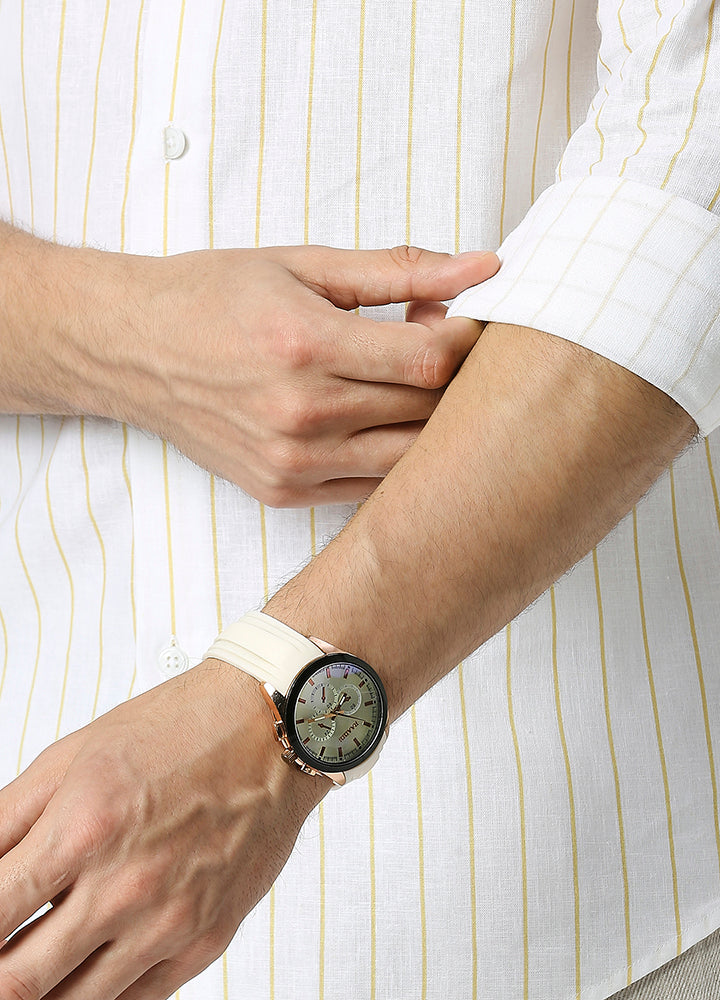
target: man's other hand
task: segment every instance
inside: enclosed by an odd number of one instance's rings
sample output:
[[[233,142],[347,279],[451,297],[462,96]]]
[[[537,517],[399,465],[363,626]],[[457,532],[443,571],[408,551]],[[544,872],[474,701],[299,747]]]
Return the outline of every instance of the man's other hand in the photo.
[[[319,247],[197,252],[159,260],[137,277],[152,317],[131,357],[117,357],[113,363],[128,365],[128,419],[163,436],[199,464],[242,486],[248,493],[275,507],[358,499],[369,494],[412,443],[439,401],[443,390],[476,342],[481,326],[464,318],[430,326],[421,323],[379,322],[352,312],[357,307],[416,299],[441,300],[494,273],[499,265],[494,254],[456,257],[403,247],[387,251],[352,252]]]
[[[10,275],[0,306],[0,354],[6,362],[0,375],[0,409],[7,412],[86,413],[121,420],[158,434],[203,467],[235,483],[272,507],[355,500],[368,495],[411,445],[480,334],[481,324],[465,318],[445,319],[441,302],[496,273],[500,262],[492,252],[454,256],[406,247],[373,251],[352,251],[313,246],[196,251],[160,259],[51,245],[0,225],[0,256]],[[357,308],[412,300],[430,303],[433,322],[380,322],[354,312]]]
[[[209,661],[117,708],[46,750],[22,775],[0,793],[0,943],[51,900],[53,905],[0,946],[0,997],[27,1000],[114,1000],[163,1000],[223,953],[248,910],[267,892],[285,862],[304,819],[331,786],[327,778],[311,777],[284,763],[272,733],[272,720],[255,679],[215,660]]]

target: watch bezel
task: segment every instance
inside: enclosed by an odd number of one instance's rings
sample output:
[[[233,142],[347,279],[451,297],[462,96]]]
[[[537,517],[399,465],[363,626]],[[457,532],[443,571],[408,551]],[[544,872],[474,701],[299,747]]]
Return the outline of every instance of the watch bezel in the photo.
[[[297,675],[291,684],[284,701],[284,722],[287,738],[296,756],[306,764],[322,773],[338,773],[351,771],[362,764],[375,752],[387,727],[388,713],[387,696],[381,679],[377,673],[365,660],[348,653],[340,652],[323,655],[308,663]],[[294,711],[299,694],[308,678],[320,668],[335,663],[347,663],[358,667],[366,673],[376,686],[380,700],[380,712],[377,729],[364,751],[350,761],[326,762],[307,752],[298,737],[294,719]]]

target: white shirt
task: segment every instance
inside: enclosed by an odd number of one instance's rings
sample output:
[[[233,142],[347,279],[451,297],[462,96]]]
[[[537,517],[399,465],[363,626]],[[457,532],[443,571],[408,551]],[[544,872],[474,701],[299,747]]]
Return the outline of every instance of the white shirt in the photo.
[[[0,0],[0,213],[45,237],[148,255],[211,247],[313,242],[363,248],[408,242],[449,251],[502,245],[503,267],[495,279],[459,298],[454,310],[539,327],[617,359],[673,394],[709,433],[720,421],[718,244],[720,25],[714,3],[673,0],[601,0],[599,15],[587,0],[476,2],[467,0],[106,0]],[[249,916],[225,957],[180,991],[183,1000],[491,997],[495,1000],[596,1000],[641,976],[720,925],[720,834],[715,757],[720,746],[719,501],[720,438],[714,433],[685,455],[600,547],[399,721],[372,776],[329,797],[307,823],[296,851],[271,893]],[[272,511],[205,473],[147,434],[105,420],[0,417],[0,780],[7,781],[53,739],[171,674],[184,654],[196,663],[222,625],[261,603],[343,525],[351,508]]]

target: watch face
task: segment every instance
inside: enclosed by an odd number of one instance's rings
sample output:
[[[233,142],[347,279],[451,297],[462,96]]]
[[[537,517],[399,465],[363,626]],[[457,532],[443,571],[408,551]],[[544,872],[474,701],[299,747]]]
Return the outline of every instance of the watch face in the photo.
[[[309,664],[296,678],[288,692],[285,713],[288,738],[298,756],[313,767],[323,771],[340,772],[358,765],[374,751],[385,729],[387,717],[387,705],[385,693],[379,677],[364,661],[345,653],[326,656]]]

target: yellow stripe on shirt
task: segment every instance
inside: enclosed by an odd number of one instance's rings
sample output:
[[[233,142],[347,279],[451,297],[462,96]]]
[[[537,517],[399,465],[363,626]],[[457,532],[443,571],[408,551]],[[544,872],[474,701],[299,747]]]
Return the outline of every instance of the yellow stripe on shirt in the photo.
[[[640,553],[637,508],[632,511],[634,548],[639,608],[648,681],[660,763],[665,802],[668,845],[669,857],[672,875],[673,898],[676,932],[676,954],[680,954],[682,950],[682,936],[679,903],[679,894],[672,808],[666,759],[656,691],[653,666],[650,651],[649,636],[645,606],[640,557]]]
[[[53,222],[53,241],[57,241],[58,182],[59,170],[59,164],[61,105],[60,95],[64,44],[66,11],[67,0],[63,0],[60,17],[60,23],[56,72],[55,145],[54,175]]]
[[[651,101],[651,81],[663,50],[670,35],[679,12],[676,12],[667,31],[660,40],[656,49],[645,79],[645,98],[638,115],[636,125],[642,136],[641,141],[633,153],[626,155],[618,175],[622,177],[630,159],[638,155],[648,139],[648,134],[643,124],[644,114]]]
[[[57,533],[51,497],[50,484],[50,473],[53,461],[65,421],[64,417],[60,424],[57,437],[48,461],[45,478],[45,488],[48,517],[52,535],[67,577],[69,588],[68,631],[63,679],[55,733],[55,740],[59,738],[61,731],[62,719],[66,697],[70,667],[70,661],[75,613],[75,591],[72,573],[66,554]]]
[[[120,223],[120,251],[124,253],[126,245],[127,211],[131,174],[131,166],[135,142],[137,124],[138,102],[138,86],[140,51],[140,42],[144,10],[145,0],[141,0],[139,9],[135,41],[133,68],[133,92],[131,116],[131,131],[126,164]]]
[[[539,144],[542,118],[543,114],[546,90],[549,48],[555,20],[556,10],[556,0],[552,0],[550,20],[544,50],[539,107],[537,117],[532,163],[531,184],[531,199],[534,203],[536,196],[536,178]]]
[[[680,536],[677,507],[674,466],[671,464],[669,472],[673,525],[677,562],[681,580],[694,653],[701,699],[708,759],[709,773],[712,790],[713,811],[719,876],[720,874],[720,821],[717,780],[715,766],[715,757],[709,717],[707,694],[703,664],[693,604],[684,561]]]
[[[465,50],[465,34],[466,0],[461,0],[459,28],[458,55],[457,95],[456,156],[455,213],[455,254],[459,253],[461,245],[461,183],[462,173],[463,93],[464,60]]]
[[[21,771],[24,746],[27,733],[32,701],[37,681],[42,641],[42,614],[36,589],[25,558],[20,538],[19,523],[25,499],[23,492],[23,467],[20,443],[21,418],[17,416],[16,421],[16,449],[19,477],[18,502],[14,526],[14,532],[16,548],[26,581],[32,596],[37,622],[37,635],[33,668],[17,758],[17,774]],[[44,420],[41,416],[40,420],[41,434],[41,446],[38,464],[38,470],[42,462],[45,444]]]
[[[664,179],[660,185],[661,189],[665,189],[675,168],[678,160],[688,143],[696,119],[700,95],[705,83],[713,33],[713,22],[715,6],[715,0],[711,1],[708,17],[708,27],[701,75],[694,96],[691,115],[682,144],[674,154],[671,161]]]
[[[469,862],[469,887],[471,918],[472,991],[470,1000],[477,1000],[478,991],[477,897],[475,844],[474,803],[472,773],[472,759],[470,747],[463,667],[462,662],[457,670],[460,700],[466,784],[468,820]]]
[[[85,246],[87,234],[90,195],[96,142],[100,79],[110,10],[110,0],[106,0],[105,11],[96,71],[91,142],[86,187],[84,210],[83,215],[82,242]]]
[[[620,780],[611,715],[605,635],[605,627],[600,573],[597,548],[594,548],[592,553],[598,616],[598,629],[604,704],[609,751],[611,759],[615,792],[618,826],[618,836],[623,885],[623,899],[625,926],[627,985],[632,982],[632,953],[629,882]]]
[[[516,31],[517,9],[516,11],[517,0],[511,0],[510,17],[509,57],[508,76],[506,90],[506,103],[505,126],[502,177],[502,190],[500,206],[500,243],[504,239],[505,231],[505,218],[507,190],[511,121],[511,98],[515,64]]]
[[[208,221],[209,233],[208,244],[210,249],[214,249],[214,163],[216,132],[217,84],[217,72],[224,20],[225,8],[225,0],[222,0],[213,62],[211,86],[211,130],[208,160]]]
[[[565,766],[570,826],[574,896],[574,913],[575,937],[574,948],[575,960],[576,1000],[580,1000],[581,990],[581,954],[579,864],[576,813],[572,768],[565,730],[560,692],[557,646],[558,631],[555,587],[551,586],[550,590],[552,629],[552,655],[553,681],[558,732]]]
[[[522,910],[523,946],[523,1000],[528,1000],[529,994],[529,940],[528,893],[527,835],[523,768],[517,728],[515,720],[512,689],[512,624],[508,624],[505,631],[506,639],[506,682],[508,718],[512,736],[517,776],[520,847],[521,861]]]
[[[30,137],[25,69],[25,1],[21,0],[20,7],[20,57],[21,87],[25,129],[25,139],[28,180],[28,188],[30,215],[30,223],[31,233],[35,228],[34,214],[33,177],[30,147]]]

